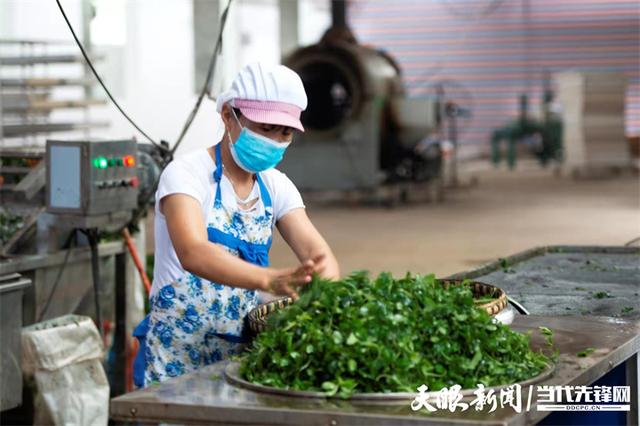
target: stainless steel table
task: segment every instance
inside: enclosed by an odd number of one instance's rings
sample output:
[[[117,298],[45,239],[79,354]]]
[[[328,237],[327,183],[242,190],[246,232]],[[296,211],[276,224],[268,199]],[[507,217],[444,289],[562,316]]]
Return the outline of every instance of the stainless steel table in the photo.
[[[467,278],[494,285],[504,290],[510,298],[514,298],[532,314],[564,316],[597,316],[620,317],[627,319],[640,319],[640,247],[601,246],[548,246],[531,249],[496,261],[470,271],[458,273],[448,278]]]
[[[226,362],[220,362],[193,373],[112,399],[111,413],[112,419],[127,421],[202,424],[323,425],[472,425],[515,425],[536,423],[550,413],[537,411],[534,403],[530,411],[516,412],[510,407],[499,409],[492,413],[469,410],[461,412],[438,411],[430,415],[426,410],[411,411],[409,399],[405,403],[386,405],[335,400],[318,400],[282,397],[258,393],[228,384],[222,374]],[[559,362],[552,377],[540,383],[546,385],[589,385],[620,364],[625,363],[631,375],[638,370],[637,358],[640,347],[640,322],[629,319],[603,317],[516,316],[512,328],[519,331],[533,330],[532,347],[536,349],[546,346],[543,337],[536,331],[540,325],[553,329],[556,345],[560,352]],[[637,377],[627,377],[632,384],[632,410],[637,409]],[[596,349],[589,357],[577,358],[577,352],[589,347]],[[637,424],[637,411],[631,413],[631,420]],[[416,376],[416,389],[420,384],[420,378]]]

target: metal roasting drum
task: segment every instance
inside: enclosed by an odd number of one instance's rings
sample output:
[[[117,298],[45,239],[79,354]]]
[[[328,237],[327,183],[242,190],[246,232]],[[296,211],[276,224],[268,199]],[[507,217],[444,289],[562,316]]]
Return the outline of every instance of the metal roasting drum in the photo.
[[[438,109],[436,100],[429,98],[407,98],[399,66],[388,53],[358,44],[348,27],[333,23],[318,43],[295,50],[283,62],[300,75],[308,96],[308,106],[301,118],[306,132],[296,136],[295,143],[288,151],[280,167],[300,188],[310,190],[333,190],[374,189],[384,184],[406,181],[425,181],[439,176],[441,158],[439,145],[428,146],[425,142],[427,135],[438,127]]]

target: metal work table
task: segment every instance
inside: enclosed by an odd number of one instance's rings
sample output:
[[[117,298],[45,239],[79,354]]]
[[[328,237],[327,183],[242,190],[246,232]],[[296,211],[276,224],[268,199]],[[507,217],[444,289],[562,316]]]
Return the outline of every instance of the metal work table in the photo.
[[[115,398],[111,403],[111,415],[113,419],[127,421],[202,424],[289,424],[342,425],[346,424],[369,425],[415,425],[424,424],[469,425],[473,424],[492,425],[532,424],[539,421],[549,413],[535,411],[535,400],[530,411],[518,413],[511,408],[498,408],[494,413],[478,412],[471,409],[463,412],[438,411],[430,415],[426,410],[411,411],[409,399],[404,403],[389,405],[370,403],[355,403],[350,401],[291,398],[262,394],[227,384],[222,373],[226,360],[178,378]],[[640,349],[640,322],[620,318],[598,317],[516,316],[512,328],[522,332],[533,330],[532,347],[536,350],[545,346],[543,338],[537,330],[540,325],[554,330],[554,340],[560,352],[559,361],[553,376],[538,384],[553,385],[589,385],[623,362],[637,362],[637,355]],[[578,358],[575,353],[591,346],[595,351],[586,358]],[[638,396],[632,394],[632,406]]]
[[[626,383],[632,385],[630,424],[638,424],[638,353],[640,349],[640,307],[638,293],[640,289],[640,249],[627,247],[592,247],[555,246],[536,248],[447,278],[469,278],[497,286],[521,303],[533,316],[516,316],[512,328],[519,331],[533,330],[532,346],[535,350],[546,346],[537,329],[540,325],[554,330],[554,341],[560,352],[559,362],[553,376],[538,385],[590,385],[622,363],[626,367]],[[262,394],[227,384],[221,372],[226,364],[222,362],[151,388],[134,392],[112,400],[111,414],[114,419],[159,422],[243,424],[315,424],[330,425],[353,424],[369,425],[380,424],[531,424],[541,421],[549,412],[537,412],[534,407],[528,412],[516,413],[512,408],[498,409],[493,413],[468,411],[452,413],[442,410],[430,415],[426,410],[412,412],[410,402],[392,405],[331,400],[318,400],[291,398]],[[576,353],[587,348],[596,349],[589,357],[579,358]]]
[[[620,317],[628,319],[640,319],[640,247],[568,246],[550,246],[536,248],[490,263],[474,270],[458,273],[449,277],[458,279],[467,278],[493,285],[503,289],[509,297],[520,303],[532,314],[546,315],[597,316]]]

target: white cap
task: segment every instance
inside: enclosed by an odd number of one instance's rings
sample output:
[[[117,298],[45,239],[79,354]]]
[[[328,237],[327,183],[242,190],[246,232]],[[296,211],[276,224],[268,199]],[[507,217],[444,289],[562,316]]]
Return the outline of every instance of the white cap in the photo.
[[[230,89],[217,97],[217,111],[220,113],[224,104],[230,101],[232,106],[238,108],[249,119],[256,122],[282,125],[304,130],[300,120],[301,113],[307,106],[307,98],[302,81],[297,73],[284,65],[270,65],[256,62],[247,65],[240,71],[234,80]]]

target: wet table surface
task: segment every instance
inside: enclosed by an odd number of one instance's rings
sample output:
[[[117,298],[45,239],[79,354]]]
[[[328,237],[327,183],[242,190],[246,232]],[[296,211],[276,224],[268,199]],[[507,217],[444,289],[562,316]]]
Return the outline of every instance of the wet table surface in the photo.
[[[389,404],[340,400],[294,398],[264,394],[227,384],[223,372],[227,362],[223,361],[178,378],[115,398],[111,402],[112,419],[132,421],[201,424],[230,424],[343,425],[347,424],[364,425],[413,425],[458,424],[463,425],[480,424],[484,425],[529,424],[539,421],[548,413],[536,411],[534,398],[530,411],[523,408],[519,414],[511,407],[499,408],[492,413],[471,409],[453,412],[442,410],[430,413],[424,409],[415,412],[410,408],[411,400]],[[640,349],[640,321],[620,318],[602,317],[536,316],[516,316],[511,328],[523,332],[532,330],[532,347],[536,350],[547,345],[537,327],[544,326],[553,330],[555,344],[560,353],[559,360],[553,375],[536,385],[589,385],[615,367],[637,354]],[[576,353],[587,348],[595,348],[594,352],[582,359]],[[523,387],[523,401],[528,398]]]
[[[491,263],[476,269],[456,274],[451,277],[460,278],[467,278],[497,286],[505,291],[509,297],[520,303],[532,314],[562,316],[599,316],[620,317],[628,319],[640,319],[640,247],[566,246],[551,246],[532,249]]]

